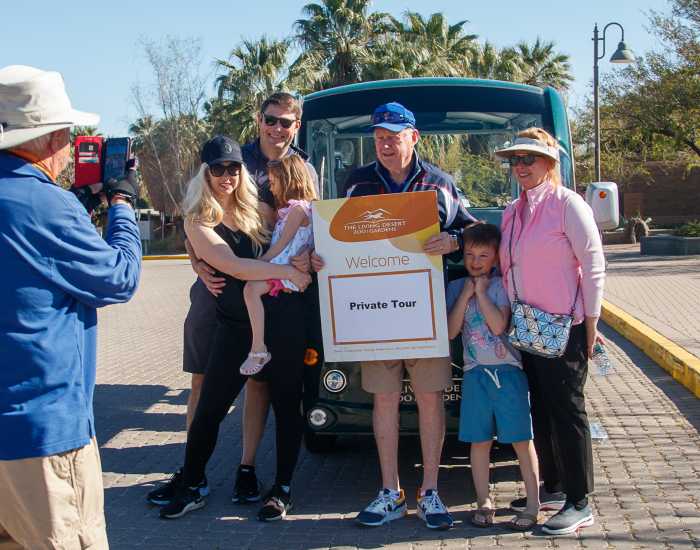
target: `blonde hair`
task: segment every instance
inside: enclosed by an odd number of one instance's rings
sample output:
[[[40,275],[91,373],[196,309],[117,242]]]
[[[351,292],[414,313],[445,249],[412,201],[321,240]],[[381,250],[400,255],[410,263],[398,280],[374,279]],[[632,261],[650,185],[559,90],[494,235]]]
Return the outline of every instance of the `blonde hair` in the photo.
[[[318,199],[314,182],[304,161],[297,155],[289,155],[271,164],[268,170],[268,177],[272,176],[280,184],[282,199],[276,199],[276,208],[283,208],[289,205],[289,200],[296,200],[313,201]]]
[[[520,132],[517,137],[520,138],[527,138],[539,140],[556,149],[559,149],[559,145],[557,141],[553,136],[543,129],[536,127],[530,127]],[[562,181],[556,161],[550,157],[545,156],[544,159],[550,168],[548,177],[557,185],[562,185]]]
[[[239,183],[231,196],[232,204],[228,213],[240,230],[251,238],[257,258],[261,256],[263,246],[270,242],[271,232],[265,226],[263,222],[263,213],[259,206],[257,186],[243,163],[239,175]],[[183,200],[183,208],[186,216],[193,222],[199,222],[208,227],[214,227],[221,223],[225,212],[211,188],[208,178],[208,165],[203,163],[195,176],[187,183],[185,196]]]

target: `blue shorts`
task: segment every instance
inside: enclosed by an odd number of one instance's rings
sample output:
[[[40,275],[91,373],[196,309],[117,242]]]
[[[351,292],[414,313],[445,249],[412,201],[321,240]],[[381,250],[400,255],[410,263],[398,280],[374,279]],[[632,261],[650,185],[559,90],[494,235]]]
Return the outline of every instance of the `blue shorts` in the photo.
[[[500,443],[515,443],[534,439],[530,411],[528,378],[521,369],[513,365],[494,365],[488,366],[478,365],[464,373],[460,417],[459,440],[467,442],[479,442],[492,441],[495,432]]]

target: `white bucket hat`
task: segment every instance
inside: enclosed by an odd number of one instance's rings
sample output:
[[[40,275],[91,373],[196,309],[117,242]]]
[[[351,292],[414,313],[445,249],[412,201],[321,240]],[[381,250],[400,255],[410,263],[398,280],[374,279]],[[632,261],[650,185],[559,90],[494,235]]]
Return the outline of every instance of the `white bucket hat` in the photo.
[[[48,72],[26,66],[14,65],[0,69],[0,150],[13,147],[54,131],[76,125],[96,125],[101,118],[96,114],[86,113],[72,109],[65,88],[62,75],[57,72]]]
[[[526,151],[541,154],[549,157],[553,159],[557,162],[560,162],[558,149],[550,146],[540,140],[529,138],[517,138],[512,146],[493,152],[496,156],[507,159],[511,157],[515,151]]]

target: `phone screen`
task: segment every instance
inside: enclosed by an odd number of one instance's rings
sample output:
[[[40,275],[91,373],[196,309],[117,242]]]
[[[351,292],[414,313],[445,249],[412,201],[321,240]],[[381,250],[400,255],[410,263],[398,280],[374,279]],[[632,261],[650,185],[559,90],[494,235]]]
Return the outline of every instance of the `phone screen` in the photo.
[[[104,177],[104,181],[111,177],[119,180],[124,179],[126,171],[126,163],[130,153],[129,138],[113,138],[107,140],[105,156]]]

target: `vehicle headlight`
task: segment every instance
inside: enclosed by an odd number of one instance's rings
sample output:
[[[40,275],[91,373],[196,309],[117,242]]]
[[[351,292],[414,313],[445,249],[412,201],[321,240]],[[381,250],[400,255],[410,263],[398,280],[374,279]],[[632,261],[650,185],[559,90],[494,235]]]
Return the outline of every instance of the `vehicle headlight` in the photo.
[[[347,383],[347,379],[344,373],[338,370],[330,370],[324,377],[324,385],[326,389],[330,392],[335,393],[342,391],[346,387]]]
[[[327,423],[328,417],[327,413],[323,409],[317,408],[311,410],[309,414],[309,421],[313,426],[317,427],[321,427]]]

